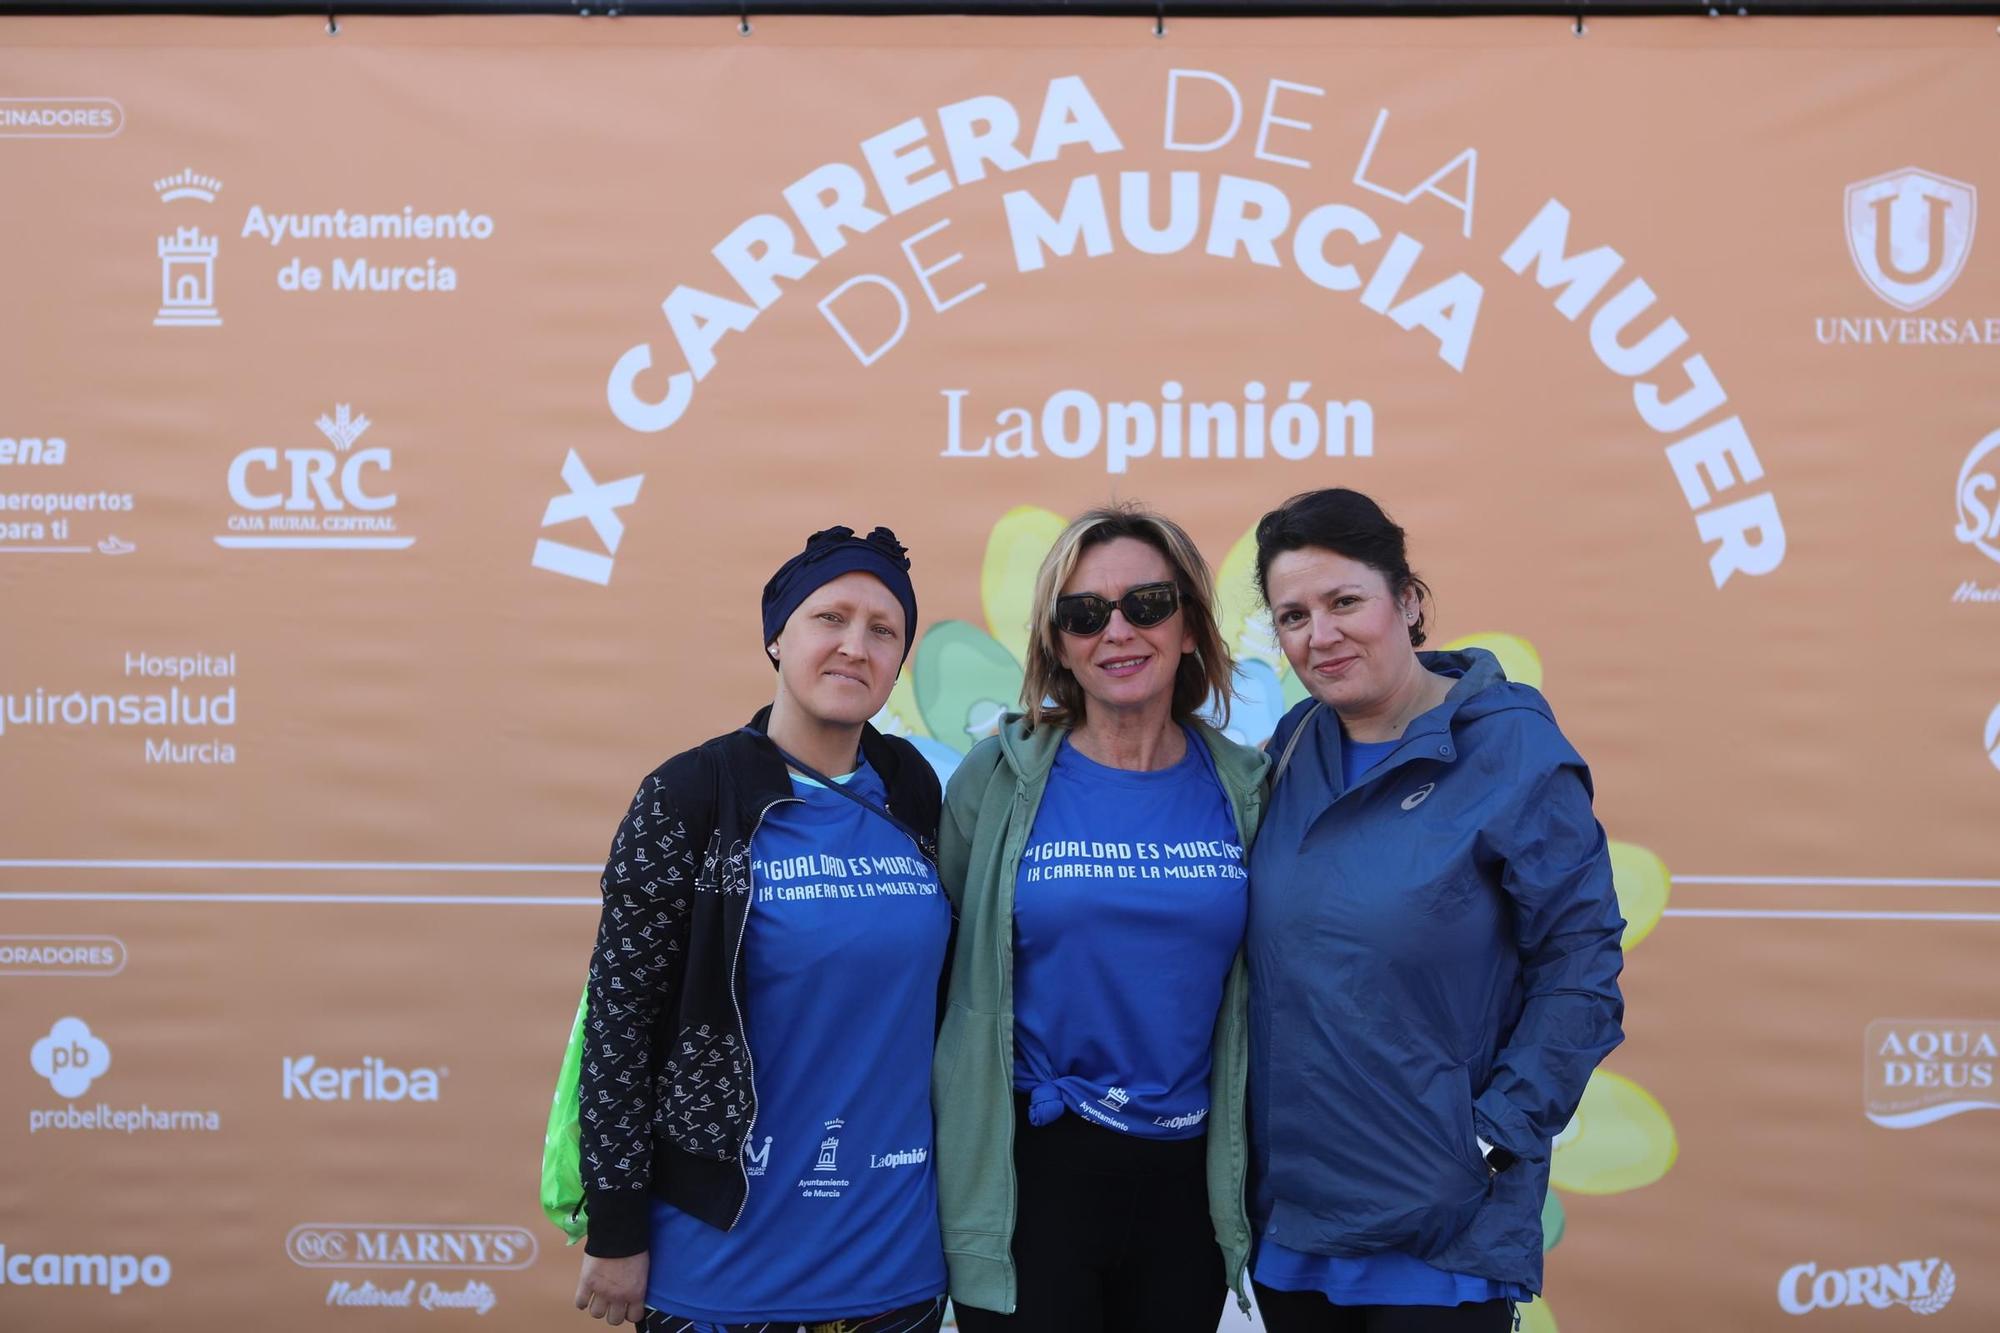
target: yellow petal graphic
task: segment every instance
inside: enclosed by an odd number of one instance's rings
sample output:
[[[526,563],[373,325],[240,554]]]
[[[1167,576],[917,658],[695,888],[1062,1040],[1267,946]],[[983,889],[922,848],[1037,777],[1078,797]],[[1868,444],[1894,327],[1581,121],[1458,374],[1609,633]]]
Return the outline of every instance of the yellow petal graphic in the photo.
[[[1557,1142],[1551,1160],[1551,1186],[1565,1191],[1593,1195],[1616,1194],[1640,1188],[1662,1178],[1677,1159],[1678,1145],[1672,1122],[1659,1102],[1638,1083],[1600,1069],[1592,1075],[1574,1119]]]
[[[1014,656],[1017,663],[1025,665],[1033,610],[1031,602],[1035,578],[1041,563],[1067,523],[1053,512],[1037,506],[1025,505],[1012,509],[1000,518],[990,533],[981,570],[981,599],[989,633]]]
[[[1661,919],[1670,895],[1671,876],[1663,861],[1643,846],[1615,841],[1609,843],[1616,892],[1621,912],[1627,923],[1622,942],[1624,948],[1629,950],[1646,937]]]
[[[1544,1299],[1536,1299],[1532,1303],[1518,1307],[1520,1333],[1557,1333],[1557,1324]]]
[[[925,724],[915,696],[914,674],[906,667],[900,675],[883,707],[871,722],[880,731],[887,735],[910,736],[928,736],[929,732]]]
[[[1461,637],[1443,645],[1446,650],[1480,648],[1490,652],[1497,658],[1508,680],[1529,685],[1538,689],[1542,688],[1543,666],[1538,653],[1530,642],[1516,635],[1498,632],[1482,632]]]
[[[1281,673],[1284,668],[1283,654],[1275,638],[1268,613],[1256,591],[1255,579],[1256,557],[1255,529],[1253,525],[1233,544],[1216,572],[1218,630],[1237,658],[1262,661]]]

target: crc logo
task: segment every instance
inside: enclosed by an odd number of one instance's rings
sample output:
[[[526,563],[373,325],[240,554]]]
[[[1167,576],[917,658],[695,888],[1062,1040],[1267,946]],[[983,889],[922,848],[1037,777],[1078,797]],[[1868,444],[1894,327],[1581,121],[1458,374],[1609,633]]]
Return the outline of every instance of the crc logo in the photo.
[[[364,1056],[360,1065],[346,1067],[318,1066],[316,1055],[283,1058],[282,1078],[283,1100],[332,1101],[437,1102],[441,1081],[449,1071],[425,1066],[404,1070],[373,1056]]]
[[[108,1071],[111,1063],[111,1053],[106,1043],[92,1033],[84,1019],[64,1016],[56,1021],[48,1035],[37,1040],[31,1048],[30,1063],[35,1072],[48,1080],[58,1097],[73,1098],[84,1095],[94,1080]]]
[[[415,542],[412,537],[398,535],[393,512],[400,498],[387,479],[394,466],[388,447],[354,448],[374,423],[344,403],[315,422],[330,447],[280,448],[262,445],[237,454],[227,472],[227,488],[237,511],[227,519],[228,534],[215,536],[217,544],[229,549],[405,549]]]
[[[308,1223],[293,1227],[286,1237],[286,1254],[299,1266],[310,1268],[505,1270],[527,1268],[538,1256],[538,1243],[530,1232],[520,1227],[475,1225],[465,1226],[365,1223],[358,1224]]]
[[[1977,190],[1972,185],[1917,168],[1909,167],[1848,186],[1845,193],[1845,225],[1851,256],[1862,277],[1883,300],[1905,311],[1916,311],[1936,300],[1956,281],[1969,256],[1976,219]]]
[[[1972,545],[1989,558],[2000,563],[2000,430],[1995,430],[1975,445],[1962,466],[1956,488],[1957,522],[1954,534],[1959,542]]]
[[[1951,1265],[1934,1257],[1897,1263],[1822,1270],[1814,1263],[1802,1263],[1789,1268],[1779,1280],[1777,1292],[1780,1308],[1792,1315],[1805,1315],[1820,1310],[1867,1305],[1879,1310],[1901,1305],[1920,1315],[1936,1314],[1948,1305],[1955,1291],[1955,1274]]]

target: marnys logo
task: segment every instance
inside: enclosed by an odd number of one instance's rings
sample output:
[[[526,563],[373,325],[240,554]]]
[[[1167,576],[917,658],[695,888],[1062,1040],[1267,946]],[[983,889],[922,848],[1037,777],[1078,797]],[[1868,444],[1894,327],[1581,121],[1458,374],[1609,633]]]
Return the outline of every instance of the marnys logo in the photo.
[[[1822,1310],[1866,1304],[1880,1310],[1899,1304],[1920,1315],[1936,1314],[1950,1302],[1955,1291],[1955,1274],[1951,1265],[1935,1258],[1821,1271],[1815,1263],[1802,1263],[1787,1269],[1777,1284],[1778,1305],[1788,1314],[1803,1315]]]
[[[1423,802],[1435,789],[1435,783],[1427,783],[1405,798],[1400,804],[1401,809],[1407,811],[1412,810]]]
[[[69,1098],[85,1095],[95,1079],[109,1070],[112,1056],[107,1045],[91,1032],[87,1022],[77,1017],[63,1017],[56,1021],[48,1035],[37,1040],[31,1048],[30,1063],[35,1072],[48,1079],[57,1096]]]
[[[1882,299],[1904,311],[1915,311],[1933,302],[1951,287],[1963,269],[1970,252],[1976,220],[1977,192],[1972,185],[1911,166],[1848,186],[1845,193],[1845,222],[1851,257],[1864,280]]]
[[[2000,1109],[2000,1090],[1996,1090],[1996,1066],[2000,1064],[2000,1022],[1934,1019],[1882,1020],[1869,1024],[1865,1035],[1866,1069],[1865,1109],[1870,1121],[1888,1128],[1907,1130],[1976,1109]]]
[[[394,464],[387,447],[353,448],[374,423],[343,402],[315,422],[331,448],[285,448],[259,445],[236,455],[226,475],[230,497],[238,510],[227,519],[228,535],[215,535],[216,545],[231,549],[407,549],[416,538],[397,534],[393,512],[400,497],[382,483]]]
[[[2000,704],[1996,706],[1987,719],[1984,735],[1984,743],[1988,756],[1996,769],[2000,771]]]
[[[1996,430],[1979,441],[1967,456],[1958,477],[1956,490],[1957,522],[1954,535],[1959,542],[1971,545],[1992,560],[2000,563],[2000,455],[2000,430]]]
[[[538,1257],[538,1242],[528,1230],[514,1226],[357,1223],[306,1223],[293,1227],[286,1237],[286,1252],[295,1264],[309,1268],[430,1269],[447,1270],[509,1270],[529,1267]]]
[[[438,1102],[441,1081],[450,1073],[447,1069],[426,1067],[404,1070],[373,1056],[364,1056],[360,1065],[344,1067],[318,1066],[316,1055],[283,1058],[282,1083],[284,1100],[327,1101]]]

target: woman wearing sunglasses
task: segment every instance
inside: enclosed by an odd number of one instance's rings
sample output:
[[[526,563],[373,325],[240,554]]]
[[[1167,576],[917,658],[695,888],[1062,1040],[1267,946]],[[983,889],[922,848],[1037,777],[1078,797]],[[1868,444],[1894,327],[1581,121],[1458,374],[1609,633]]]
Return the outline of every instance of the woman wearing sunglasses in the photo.
[[[1133,506],[1092,510],[1069,524],[1040,567],[1023,697],[1025,710],[971,752],[950,783],[940,827],[940,875],[961,916],[950,993],[934,1071],[940,1213],[953,1302],[964,1333],[1022,1329],[1036,1333],[1213,1333],[1229,1286],[1240,1288],[1250,1239],[1242,1195],[1245,1169],[1246,987],[1241,949],[1247,910],[1245,859],[1261,808],[1262,754],[1231,743],[1194,715],[1211,697],[1227,700],[1233,665],[1216,625],[1210,570],[1182,528]]]

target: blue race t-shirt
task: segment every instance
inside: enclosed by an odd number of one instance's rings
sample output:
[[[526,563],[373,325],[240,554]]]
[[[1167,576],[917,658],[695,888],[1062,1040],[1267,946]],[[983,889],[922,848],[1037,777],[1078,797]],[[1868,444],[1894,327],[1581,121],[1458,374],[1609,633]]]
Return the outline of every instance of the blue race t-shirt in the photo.
[[[1143,1137],[1184,1140],[1204,1133],[1213,1035],[1227,973],[1242,943],[1247,917],[1246,873],[1234,818],[1205,744],[1189,730],[1185,758],[1166,770],[1138,772],[1099,765],[1062,741],[1017,872],[1014,914],[1015,1087],[1030,1094],[1030,1122],[1049,1124],[1067,1107],[1091,1122]]]
[[[794,776],[795,801],[773,805],[751,841],[751,900],[742,949],[748,1042],[754,1063],[757,1117],[742,1155],[749,1197],[734,1228],[719,1231],[660,1201],[654,1203],[648,1305],[695,1320],[722,1322],[810,1322],[881,1313],[938,1295],[947,1282],[938,1229],[929,1087],[938,987],[951,917],[932,867],[905,833],[840,794]],[[880,779],[865,765],[850,777],[851,789],[879,804],[886,798]]]

